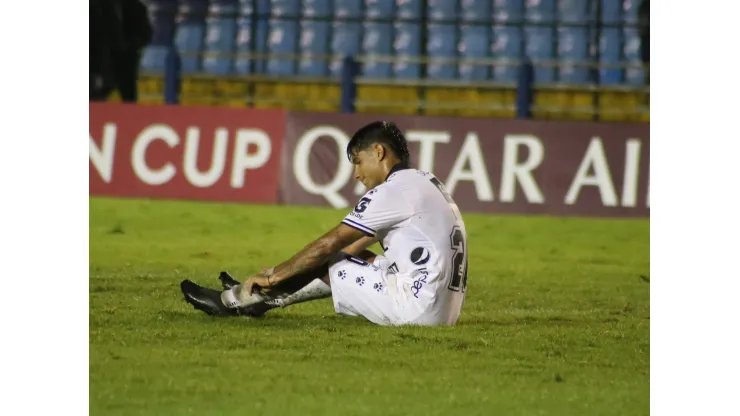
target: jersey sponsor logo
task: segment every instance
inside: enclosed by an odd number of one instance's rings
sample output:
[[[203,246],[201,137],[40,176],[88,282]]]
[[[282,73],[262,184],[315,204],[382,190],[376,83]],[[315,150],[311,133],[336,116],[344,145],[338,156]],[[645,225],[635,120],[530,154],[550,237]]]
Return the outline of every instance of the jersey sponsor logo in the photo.
[[[399,269],[396,263],[394,261],[388,268],[388,272],[396,274],[399,272]]]
[[[421,265],[426,264],[429,260],[431,256],[429,250],[423,247],[416,247],[411,253],[410,257],[410,261],[416,265]]]
[[[354,211],[353,211],[349,214],[352,216],[359,219],[363,219],[363,215]]]
[[[419,291],[423,288],[424,283],[427,283],[428,271],[425,269],[416,270],[421,274],[418,279],[413,282],[411,289],[413,296],[418,299],[418,295]]]

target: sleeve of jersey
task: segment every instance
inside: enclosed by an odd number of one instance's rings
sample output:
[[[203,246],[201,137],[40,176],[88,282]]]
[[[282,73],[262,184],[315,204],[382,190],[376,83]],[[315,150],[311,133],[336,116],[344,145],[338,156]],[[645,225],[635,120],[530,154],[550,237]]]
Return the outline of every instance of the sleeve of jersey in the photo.
[[[364,233],[369,236],[374,237],[376,233],[392,227],[408,218],[411,214],[407,202],[401,197],[391,195],[386,189],[369,192],[360,200],[353,210],[346,216],[342,222],[346,225],[354,228]]]

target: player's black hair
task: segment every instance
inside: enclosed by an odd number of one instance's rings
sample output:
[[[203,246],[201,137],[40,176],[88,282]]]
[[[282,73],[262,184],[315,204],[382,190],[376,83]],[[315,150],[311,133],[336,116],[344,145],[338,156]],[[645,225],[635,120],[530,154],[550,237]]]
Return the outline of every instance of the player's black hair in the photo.
[[[390,148],[403,165],[408,166],[410,162],[410,157],[406,138],[400,130],[394,123],[383,121],[376,121],[360,128],[353,136],[347,146],[347,156],[351,162],[354,154],[359,151],[365,150],[375,143],[380,143]]]

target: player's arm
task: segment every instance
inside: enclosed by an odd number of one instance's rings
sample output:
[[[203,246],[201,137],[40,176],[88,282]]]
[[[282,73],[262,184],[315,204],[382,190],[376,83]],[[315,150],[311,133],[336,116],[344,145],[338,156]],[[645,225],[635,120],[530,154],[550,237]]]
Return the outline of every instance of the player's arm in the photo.
[[[308,245],[298,253],[288,260],[275,267],[273,272],[269,279],[269,286],[273,286],[292,277],[312,270],[328,262],[333,255],[341,251],[355,250],[370,242],[364,239],[367,238],[373,240],[361,231],[341,223],[339,225],[315,241]],[[251,284],[249,290],[251,295]]]
[[[348,246],[342,250],[343,252],[354,256],[358,255],[378,241],[376,237],[364,236]]]

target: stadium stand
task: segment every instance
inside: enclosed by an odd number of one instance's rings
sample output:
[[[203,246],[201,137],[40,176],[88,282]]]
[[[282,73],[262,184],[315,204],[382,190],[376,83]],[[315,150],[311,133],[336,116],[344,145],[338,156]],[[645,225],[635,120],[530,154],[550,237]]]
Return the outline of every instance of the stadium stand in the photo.
[[[339,109],[339,80],[344,56],[355,56],[361,64],[357,111],[513,117],[513,100],[519,65],[526,58],[535,65],[535,118],[570,119],[649,120],[645,67],[640,60],[640,39],[637,27],[639,0],[149,0],[148,5],[154,29],[153,43],[145,49],[141,62],[140,94],[143,102],[160,103],[163,74],[168,47],[172,44],[180,54],[183,77],[181,103],[186,104],[249,106],[335,111]]]

